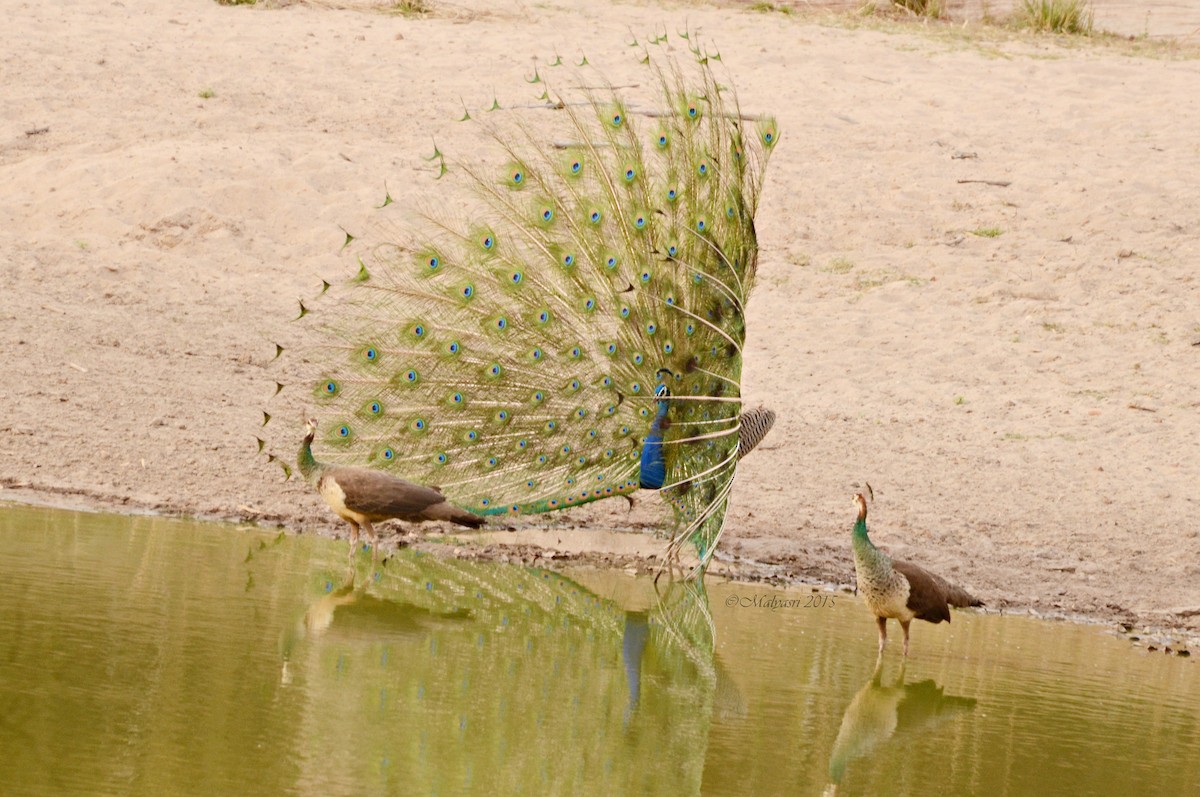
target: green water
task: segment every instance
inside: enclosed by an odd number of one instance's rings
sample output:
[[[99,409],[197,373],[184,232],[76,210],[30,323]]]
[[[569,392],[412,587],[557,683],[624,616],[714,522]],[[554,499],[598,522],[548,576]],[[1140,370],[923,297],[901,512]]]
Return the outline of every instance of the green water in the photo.
[[[656,593],[648,582],[610,573],[557,572],[457,561],[404,552],[374,570],[367,555],[348,571],[345,543],[152,518],[127,518],[13,507],[0,513],[0,795],[689,795],[1057,795],[1200,794],[1200,662],[1141,652],[1096,628],[957,613],[951,626],[913,625],[913,654],[904,670],[896,645],[875,673],[875,624],[853,597],[717,583]],[[771,597],[799,603],[769,608]]]

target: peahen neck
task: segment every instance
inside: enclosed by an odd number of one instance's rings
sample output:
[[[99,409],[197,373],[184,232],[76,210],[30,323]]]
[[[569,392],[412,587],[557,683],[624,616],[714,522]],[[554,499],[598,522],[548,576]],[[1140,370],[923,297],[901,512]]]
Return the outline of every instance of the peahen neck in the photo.
[[[861,566],[882,567],[886,566],[890,567],[890,560],[869,539],[868,534],[865,509],[861,509],[852,531],[852,546],[856,561]]]
[[[303,440],[297,459],[297,465],[303,477],[311,484],[315,485],[319,479],[324,466],[316,461],[311,450],[311,445],[314,438],[315,432],[309,432]]]

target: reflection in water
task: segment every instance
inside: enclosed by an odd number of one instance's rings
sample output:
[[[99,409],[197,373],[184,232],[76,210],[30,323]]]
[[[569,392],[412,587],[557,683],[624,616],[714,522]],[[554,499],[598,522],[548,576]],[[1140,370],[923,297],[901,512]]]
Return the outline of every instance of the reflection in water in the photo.
[[[1013,618],[965,616],[908,664],[907,677],[867,677],[857,604],[728,583],[678,584],[656,593],[651,582],[606,571],[551,572],[515,566],[444,560],[408,551],[371,569],[364,557],[347,573],[343,546],[333,541],[154,518],[130,518],[18,508],[0,510],[0,790],[2,797],[183,797],[254,793],[286,796],[512,794],[812,795],[833,784],[841,795],[985,794],[1018,797],[1070,794],[1200,794],[1200,670],[1195,659],[1145,655],[1094,628]],[[745,607],[750,594],[795,598],[796,609]]]
[[[698,794],[716,679],[713,663],[713,624],[701,585],[673,584],[654,596],[647,609],[628,610],[551,571],[440,559],[404,550],[364,577],[350,572],[338,586],[331,575],[312,580],[317,593],[283,639],[283,684],[301,688],[300,748],[321,753],[300,761],[302,791],[346,793],[357,783],[375,783],[387,793],[453,794],[486,784],[502,793],[583,793],[611,789],[613,793]],[[370,723],[369,734],[358,728],[364,712]],[[550,754],[569,747],[571,755]]]
[[[850,762],[870,755],[881,745],[898,736],[896,743],[903,743],[905,735],[934,730],[941,723],[958,713],[971,711],[977,705],[974,698],[945,695],[934,680],[928,679],[908,684],[904,683],[906,660],[902,662],[894,684],[886,687],[881,684],[884,658],[880,654],[871,678],[856,694],[845,711],[829,760],[828,770],[830,783],[824,794],[835,795]]]

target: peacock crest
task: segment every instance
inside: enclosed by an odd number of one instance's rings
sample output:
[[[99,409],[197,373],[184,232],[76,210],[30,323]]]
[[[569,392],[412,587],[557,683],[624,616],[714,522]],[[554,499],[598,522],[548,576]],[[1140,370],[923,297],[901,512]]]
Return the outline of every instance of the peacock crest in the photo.
[[[739,453],[745,306],[753,286],[758,252],[754,221],[766,162],[780,135],[771,119],[743,116],[732,90],[718,81],[712,55],[684,33],[695,62],[685,65],[651,54],[667,37],[637,47],[656,97],[647,106],[608,86],[585,61],[574,72],[580,87],[556,92],[541,73],[531,80],[546,88],[540,99],[558,121],[553,141],[541,131],[516,112],[463,117],[483,128],[499,157],[495,162],[450,164],[435,150],[440,190],[458,178],[472,190],[443,198],[413,226],[349,240],[357,255],[358,274],[302,306],[303,323],[315,324],[321,342],[293,372],[322,422],[317,443],[330,464],[365,465],[441,489],[447,499],[481,516],[548,512],[646,488],[661,490],[678,518],[672,552],[690,540],[706,564],[720,534]],[[746,431],[765,432],[761,413]],[[396,214],[399,203],[385,202],[380,214]],[[462,215],[446,210],[461,200]]]

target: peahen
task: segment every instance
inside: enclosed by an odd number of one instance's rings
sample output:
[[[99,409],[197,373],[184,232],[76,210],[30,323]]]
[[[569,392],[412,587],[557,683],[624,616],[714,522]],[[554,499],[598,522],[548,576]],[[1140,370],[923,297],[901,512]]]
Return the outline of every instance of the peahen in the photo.
[[[558,510],[642,489],[659,490],[674,509],[677,521],[669,552],[673,559],[690,540],[704,568],[719,540],[737,461],[768,432],[775,413],[761,408],[741,415],[741,367],[746,332],[745,309],[754,281],[758,252],[754,221],[765,165],[779,135],[772,119],[743,116],[731,90],[718,82],[712,56],[684,33],[697,64],[685,70],[673,61],[661,65],[642,47],[647,82],[658,96],[655,106],[637,106],[613,90],[583,86],[571,94],[541,94],[565,139],[552,143],[522,119],[488,128],[501,152],[498,163],[460,167],[477,201],[460,221],[445,211],[457,198],[439,197],[439,213],[424,215],[417,231],[361,251],[357,276],[300,314],[319,318],[326,344],[308,384],[329,433],[321,440],[331,462],[369,467],[439,487],[447,499],[477,515],[518,515]]]
[[[412,483],[373,469],[348,466],[330,466],[315,460],[311,447],[317,428],[317,420],[309,419],[296,463],[302,475],[319,493],[332,510],[351,525],[351,555],[356,548],[360,528],[366,531],[374,552],[377,539],[373,524],[391,519],[417,523],[427,521],[445,521],[476,529],[484,524],[483,518],[451,504],[437,489]]]
[[[866,500],[860,492],[855,498],[858,514],[852,533],[852,544],[858,590],[877,620],[879,639],[879,653],[882,654],[887,642],[886,621],[890,618],[898,620],[903,631],[905,657],[909,652],[909,625],[914,618],[933,623],[951,622],[950,607],[983,606],[983,602],[962,589],[916,565],[892,560],[870,541],[866,524],[867,510]]]

